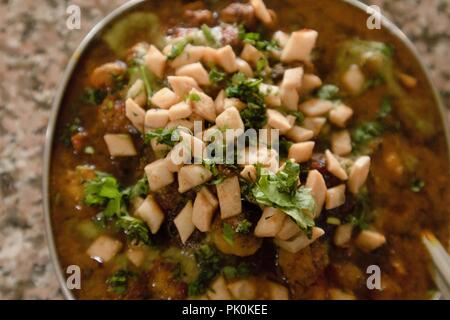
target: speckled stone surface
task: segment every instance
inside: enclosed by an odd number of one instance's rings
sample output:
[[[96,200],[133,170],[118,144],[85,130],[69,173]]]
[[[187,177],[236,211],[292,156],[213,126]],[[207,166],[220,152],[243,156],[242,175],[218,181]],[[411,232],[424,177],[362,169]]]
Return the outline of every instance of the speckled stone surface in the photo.
[[[126,1],[122,0],[77,0],[71,1],[41,0],[0,0],[0,73],[2,80],[0,91],[0,299],[62,299],[50,259],[44,233],[44,221],[41,202],[42,156],[44,137],[52,100],[62,73],[70,55],[90,28],[110,11]],[[433,81],[441,92],[446,106],[450,106],[450,65],[449,61],[450,45],[450,0],[368,0],[367,3],[379,5],[385,14],[404,30],[416,45],[424,61],[431,71]],[[82,15],[81,30],[70,30],[66,28],[66,7],[72,3],[80,6]]]

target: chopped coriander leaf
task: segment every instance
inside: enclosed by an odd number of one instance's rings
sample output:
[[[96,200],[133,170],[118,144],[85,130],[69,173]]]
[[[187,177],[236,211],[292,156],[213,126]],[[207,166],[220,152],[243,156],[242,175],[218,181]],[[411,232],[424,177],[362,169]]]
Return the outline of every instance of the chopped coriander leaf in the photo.
[[[153,91],[152,84],[154,80],[154,76],[153,76],[145,65],[140,65],[139,67],[139,71],[142,79],[144,83],[145,90],[146,90],[147,99],[149,106],[151,103],[151,98],[153,94]]]
[[[296,121],[295,121],[297,125],[301,125],[303,122],[305,118],[305,117],[303,113],[299,111],[287,110],[287,114],[294,116],[296,119]]]
[[[223,237],[226,242],[230,245],[234,245],[234,237],[235,231],[230,224],[227,223],[223,223],[222,228]]]
[[[389,98],[384,98],[381,103],[380,109],[377,116],[379,119],[383,119],[390,115],[392,112],[392,104]]]
[[[266,108],[264,106],[255,104],[253,103],[248,103],[246,108],[240,112],[241,117],[243,121],[244,125],[246,129],[252,128],[255,129],[259,129],[263,127],[267,122]]]
[[[129,199],[133,199],[139,196],[141,196],[146,197],[149,192],[149,187],[147,178],[144,174],[144,177],[139,180],[133,185],[124,190],[123,192]]]
[[[230,280],[238,278],[244,278],[249,276],[250,274],[250,266],[246,263],[240,263],[236,266],[225,266],[222,270],[223,275],[224,275],[227,280]]]
[[[252,223],[246,219],[242,219],[244,220],[240,221],[235,230],[237,232],[235,233],[247,234],[249,233],[252,226]]]
[[[411,183],[410,188],[410,190],[416,193],[418,193],[422,191],[425,186],[425,182],[422,180],[418,179],[414,179]]]
[[[279,138],[279,153],[281,157],[285,158],[288,156],[289,148],[292,146],[293,142],[289,140],[282,136],[282,137]]]
[[[201,100],[200,96],[197,93],[193,92],[192,92],[187,95],[186,100],[193,101],[193,102],[197,102]]]
[[[82,97],[82,101],[96,106],[101,104],[105,98],[107,94],[105,90],[92,88],[86,88]]]
[[[149,230],[145,222],[141,220],[131,216],[127,215],[123,215],[118,218],[116,222],[116,226],[123,231],[129,240],[136,240],[145,244],[150,244]]]
[[[117,294],[123,294],[127,291],[129,279],[137,276],[137,274],[136,273],[126,269],[120,269],[105,281],[108,287],[108,290],[113,292]]]
[[[219,71],[219,70],[217,67],[213,66],[210,71],[209,74],[209,78],[212,83],[216,85],[217,85],[221,83],[225,80],[226,76],[227,75],[223,72]]]
[[[340,90],[339,89],[336,85],[330,84],[325,84],[327,85],[323,85],[317,92],[317,97],[324,100],[334,100],[339,99],[339,94]]]
[[[170,52],[167,57],[169,60],[173,60],[183,53],[184,50],[187,45],[188,44],[190,43],[189,39],[183,39],[173,44]]]
[[[179,132],[177,128],[159,128],[152,131],[147,132],[144,137],[144,141],[145,145],[150,143],[152,139],[156,138],[158,143],[161,144],[165,144],[169,146],[173,146],[177,144],[180,140],[181,138]]]
[[[346,222],[350,223],[356,226],[361,229],[367,229],[370,223],[372,206],[367,190],[363,190],[357,195],[355,207],[352,214],[348,215],[346,218]]]
[[[205,24],[204,23],[201,27],[202,32],[208,44],[212,45],[216,45],[217,43],[217,42],[214,36],[210,27]]]
[[[77,117],[73,119],[73,121],[65,125],[61,136],[61,140],[65,146],[70,147],[71,145],[71,139],[72,135],[83,130],[80,118]]]
[[[251,32],[247,33],[242,25],[239,28],[239,38],[245,43],[251,44],[259,50],[264,51],[276,50],[280,48],[279,47],[276,41],[271,41],[262,39],[262,37],[260,33],[255,32]]]
[[[265,72],[266,68],[268,65],[268,61],[265,57],[260,59],[259,59],[256,64],[256,73],[258,76],[262,76]]]
[[[218,253],[215,248],[207,244],[203,244],[194,254],[199,269],[199,273],[196,280],[188,284],[188,296],[197,296],[205,293],[213,279],[219,274],[221,270],[222,258]]]

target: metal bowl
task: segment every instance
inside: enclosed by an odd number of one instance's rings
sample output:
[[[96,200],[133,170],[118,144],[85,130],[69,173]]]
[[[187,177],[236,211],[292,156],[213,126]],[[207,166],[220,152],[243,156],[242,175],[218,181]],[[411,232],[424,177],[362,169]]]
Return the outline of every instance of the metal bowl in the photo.
[[[66,299],[71,300],[75,299],[73,293],[66,287],[66,279],[60,264],[54,241],[50,212],[49,197],[49,184],[52,148],[56,124],[63,99],[73,73],[80,59],[94,39],[110,26],[113,21],[145,2],[145,0],[131,0],[114,10],[94,26],[90,32],[86,35],[71,57],[63,75],[61,83],[54,98],[45,139],[43,182],[43,204],[45,219],[45,226],[47,239],[50,255],[62,292]],[[450,156],[450,134],[449,125],[446,120],[446,111],[436,88],[432,83],[429,74],[416,49],[412,43],[400,29],[385,17],[381,15],[381,21],[382,27],[390,33],[395,38],[404,44],[419,64],[421,71],[424,75],[440,113],[444,129],[446,135],[447,147]],[[359,11],[367,12],[369,7],[357,0],[340,0],[349,4]]]

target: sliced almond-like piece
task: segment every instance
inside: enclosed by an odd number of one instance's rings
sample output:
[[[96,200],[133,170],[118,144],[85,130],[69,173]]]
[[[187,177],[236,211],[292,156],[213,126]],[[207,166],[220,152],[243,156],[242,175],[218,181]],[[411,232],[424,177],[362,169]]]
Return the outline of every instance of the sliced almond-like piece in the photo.
[[[308,29],[304,29],[294,32],[292,32],[282,52],[281,61],[287,63],[295,61],[299,61],[308,62],[311,60],[311,53],[315,45],[318,34],[318,32],[313,30]]]
[[[224,180],[224,181],[216,186],[217,190],[217,194],[219,201],[220,208],[221,214],[221,218],[224,219],[235,216],[242,212],[241,193],[240,189],[239,180],[237,176],[233,176]]]
[[[252,45],[248,43],[246,43],[241,53],[240,57],[244,60],[254,65],[261,59],[265,56],[256,48]]]
[[[105,263],[109,261],[120,251],[122,247],[122,243],[120,241],[104,235],[101,235],[93,242],[87,250],[87,254],[93,259],[101,263]]]
[[[335,245],[339,247],[347,247],[351,239],[353,228],[353,224],[348,223],[346,224],[340,225],[336,228],[333,240]]]
[[[297,236],[290,240],[285,241],[275,238],[274,243],[281,248],[291,253],[295,253],[308,246],[320,237],[325,234],[323,229],[316,227],[312,227],[312,234],[310,239],[304,232],[300,232]]]
[[[346,199],[345,195],[345,191],[346,187],[345,184],[341,184],[341,185],[328,189],[326,195],[326,204],[325,206],[327,210],[330,210],[338,207],[344,204]]]
[[[288,119],[283,114],[276,110],[271,109],[267,109],[268,125],[273,128],[276,129],[280,130],[281,133],[286,132],[292,128],[292,126]]]
[[[343,104],[339,104],[339,105],[335,107],[330,111],[329,115],[329,119],[331,123],[339,127],[344,128],[351,117],[352,117],[353,113],[353,109]]]
[[[352,152],[352,147],[350,134],[348,130],[340,130],[342,131],[334,132],[331,135],[331,148],[333,153],[339,156],[343,156],[347,155]]]
[[[323,129],[322,128],[326,122],[326,118],[320,117],[306,117],[303,122],[302,126],[305,128],[310,130],[313,131],[315,137],[321,133],[319,132]]]
[[[193,78],[200,85],[208,85],[210,84],[209,75],[205,68],[203,66],[200,62],[196,62],[191,64],[185,65],[176,70],[175,74],[178,76],[187,76]]]
[[[176,95],[173,91],[166,87],[165,87],[154,93],[154,94],[151,98],[151,102],[158,107],[163,109],[167,109],[171,107],[173,105],[181,101],[181,98]]]
[[[162,109],[150,109],[146,111],[144,123],[145,131],[147,131],[158,128],[162,128],[166,126],[169,120],[169,114],[168,110]]]
[[[288,240],[292,238],[297,235],[300,231],[299,227],[290,217],[286,217],[281,228],[277,234],[276,233],[276,238],[277,238],[281,240]]]
[[[144,131],[144,127],[145,115],[146,114],[145,110],[136,103],[133,99],[129,98],[126,101],[126,109],[125,107],[126,112],[126,116],[132,123],[135,128],[142,133]]]
[[[319,216],[322,210],[326,197],[327,189],[325,181],[321,173],[317,169],[309,171],[306,183],[306,187],[311,188],[311,193],[316,203],[314,215],[315,218]]]
[[[325,153],[327,170],[331,173],[337,177],[342,180],[347,180],[348,176],[346,172],[342,167],[336,157],[328,150],[326,150]]]
[[[355,95],[359,94],[362,90],[364,86],[365,78],[365,77],[359,66],[355,64],[354,64],[349,67],[349,68],[342,76],[342,83],[347,91],[352,94]]]
[[[136,156],[137,154],[136,150],[133,143],[131,136],[128,134],[104,134],[104,140],[107,146],[110,156],[115,157],[119,157]]]
[[[230,45],[221,48],[216,51],[218,65],[219,64],[226,72],[231,73],[236,72],[238,69],[238,65],[237,65],[235,53]]]
[[[146,64],[147,68],[159,78],[162,78],[164,75],[164,71],[167,58],[164,54],[163,54],[153,45],[151,45],[148,51],[146,58]]]
[[[195,113],[205,119],[213,123],[216,119],[216,107],[214,102],[213,99],[204,93],[199,91],[195,89],[192,89],[190,93],[195,95],[200,99],[191,100],[191,104]]]
[[[219,204],[217,198],[204,186],[197,194],[193,206],[193,210],[192,221],[195,226],[202,232],[206,232],[210,230],[213,216],[214,213],[218,207]]]
[[[294,68],[288,69],[285,70],[281,86],[282,87],[290,89],[298,89],[301,87],[302,83],[303,73],[304,75],[303,67],[298,67]]]
[[[288,157],[289,159],[293,159],[298,163],[303,163],[311,159],[315,143],[311,141],[306,141],[308,142],[301,142],[292,144],[288,152]]]
[[[145,221],[153,235],[156,234],[158,231],[165,217],[163,212],[160,208],[158,204],[152,195],[148,195],[141,205],[137,208],[135,212],[135,216]]]
[[[331,101],[319,99],[312,99],[303,103],[299,106],[299,110],[303,112],[306,116],[313,117],[321,116],[326,114],[327,113],[333,108],[333,104]]]
[[[357,194],[362,186],[364,185],[367,179],[370,167],[370,157],[366,156],[362,156],[356,160],[350,170],[348,185],[349,191],[354,194]]]
[[[233,107],[230,107],[225,110],[219,115],[217,116],[216,121],[216,125],[220,130],[220,128],[233,129],[244,129],[244,124],[237,108]]]
[[[185,76],[170,76],[167,78],[169,83],[176,95],[180,97],[184,97],[194,88],[200,90],[200,89],[197,83],[193,78]]]
[[[150,190],[155,191],[160,189],[174,182],[174,178],[173,173],[168,170],[168,165],[166,159],[159,159],[149,164],[144,168],[148,181]]]
[[[192,217],[193,209],[192,202],[190,199],[185,206],[175,218],[174,223],[177,229],[181,239],[182,243],[184,244],[195,230],[195,226],[192,221]]]
[[[179,186],[178,190],[181,194],[193,188],[206,182],[212,178],[212,173],[201,165],[188,165],[183,167],[179,170],[178,177],[178,182]]]
[[[270,25],[272,22],[272,17],[269,11],[263,1],[264,0],[250,0],[250,4],[251,4],[255,12],[255,16],[260,20],[266,25]]]
[[[263,212],[255,228],[254,233],[255,237],[275,237],[281,229],[286,218],[286,214],[280,210],[275,208],[266,207]]]
[[[385,244],[386,240],[385,236],[378,232],[370,230],[363,230],[358,236],[355,241],[356,245],[362,250],[366,252],[369,252],[374,250]]]
[[[290,130],[285,133],[285,136],[294,142],[304,142],[313,138],[314,134],[313,130],[306,129],[299,126],[294,125]]]

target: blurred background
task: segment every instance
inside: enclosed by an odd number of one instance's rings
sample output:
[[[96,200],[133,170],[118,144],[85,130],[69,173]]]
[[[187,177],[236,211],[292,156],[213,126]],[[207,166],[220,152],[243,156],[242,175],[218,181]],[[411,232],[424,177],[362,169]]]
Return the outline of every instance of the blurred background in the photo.
[[[0,73],[2,80],[0,91],[0,299],[62,299],[50,259],[45,239],[44,220],[41,199],[42,158],[44,137],[52,101],[68,59],[81,40],[92,27],[97,22],[115,8],[127,1],[123,0],[39,0],[1,0],[0,5]],[[415,44],[423,60],[430,70],[433,81],[441,93],[445,105],[450,108],[450,0],[365,0],[366,4],[377,4],[384,14],[401,28]],[[66,9],[71,3],[81,7],[81,30],[69,30],[66,26]]]

